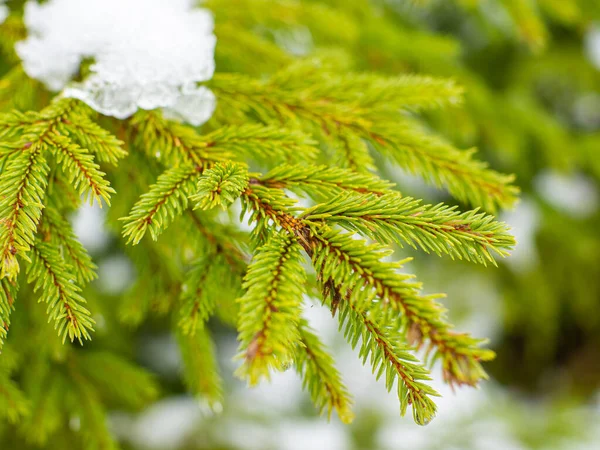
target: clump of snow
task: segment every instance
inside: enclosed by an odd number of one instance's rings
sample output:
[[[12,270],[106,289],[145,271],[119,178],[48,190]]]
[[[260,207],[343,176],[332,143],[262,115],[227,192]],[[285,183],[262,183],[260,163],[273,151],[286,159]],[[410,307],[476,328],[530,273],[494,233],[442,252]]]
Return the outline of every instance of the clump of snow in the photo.
[[[0,0],[0,25],[3,23],[8,16],[9,14],[9,10],[7,6],[3,4],[4,2],[4,0]]]
[[[100,113],[123,119],[132,115],[138,108],[147,109],[164,108],[169,117],[181,119],[196,125],[203,123],[211,116],[215,106],[215,99],[211,91],[196,84],[210,79],[214,72],[214,50],[216,39],[213,33],[213,21],[210,12],[194,7],[195,0],[52,0],[41,5],[31,0],[26,4],[24,17],[29,37],[16,45],[16,49],[23,62],[23,66],[28,75],[43,82],[53,91],[63,90],[62,95],[82,100]],[[70,81],[78,74],[82,61],[92,59],[89,75],[80,83]]]

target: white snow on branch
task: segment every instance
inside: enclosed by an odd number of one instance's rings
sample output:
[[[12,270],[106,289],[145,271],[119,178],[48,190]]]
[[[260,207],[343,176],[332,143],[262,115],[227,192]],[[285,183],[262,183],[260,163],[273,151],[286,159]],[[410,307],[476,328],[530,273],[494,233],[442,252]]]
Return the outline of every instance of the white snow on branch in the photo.
[[[210,12],[194,7],[195,0],[51,0],[42,5],[30,0],[25,7],[25,21],[29,37],[15,46],[23,62],[23,66],[28,75],[43,82],[52,91],[62,91],[63,96],[80,99],[101,113],[123,119],[132,115],[138,108],[147,109],[163,108],[169,117],[183,120],[195,125],[203,123],[212,115],[215,105],[214,95],[206,88],[196,84],[210,79],[214,72],[214,50],[216,39],[213,33],[213,21]],[[89,72],[81,82],[72,81],[80,71],[80,65],[85,60],[94,62],[89,66]]]

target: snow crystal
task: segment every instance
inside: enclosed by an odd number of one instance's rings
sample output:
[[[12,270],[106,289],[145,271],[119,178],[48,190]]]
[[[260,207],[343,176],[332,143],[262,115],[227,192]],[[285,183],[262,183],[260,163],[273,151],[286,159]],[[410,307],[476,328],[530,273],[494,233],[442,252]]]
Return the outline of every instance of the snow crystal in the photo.
[[[216,39],[213,33],[213,18],[207,10],[194,8],[195,0],[53,0],[41,4],[29,0],[25,8],[25,21],[29,34],[27,39],[17,44],[16,49],[23,62],[23,66],[28,75],[43,82],[52,91],[63,90],[62,95],[82,100],[100,113],[123,119],[132,115],[138,108],[147,109],[164,108],[167,116],[198,125],[209,119],[215,107],[215,96],[205,87],[197,86],[198,82],[209,80],[214,72],[214,50]],[[93,61],[89,68],[89,75],[80,82],[72,82],[84,60]]]

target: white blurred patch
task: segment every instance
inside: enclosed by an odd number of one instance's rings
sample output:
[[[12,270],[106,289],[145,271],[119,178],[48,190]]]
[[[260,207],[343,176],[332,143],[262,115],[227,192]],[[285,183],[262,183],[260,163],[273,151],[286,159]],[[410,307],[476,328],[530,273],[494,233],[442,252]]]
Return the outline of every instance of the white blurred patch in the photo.
[[[501,213],[500,220],[510,224],[511,232],[516,238],[517,244],[509,257],[503,261],[518,270],[522,270],[536,263],[538,257],[535,242],[535,236],[539,227],[540,217],[540,211],[534,202],[524,195],[514,210]]]
[[[303,316],[308,322],[313,331],[318,335],[322,342],[328,346],[333,346],[336,340],[340,338],[341,334],[338,330],[338,317],[332,317],[331,311],[327,307],[320,304],[320,300],[313,300],[306,298],[304,304]]]
[[[279,450],[343,450],[351,448],[351,442],[344,425],[339,422],[333,422],[329,423],[325,420],[307,420],[287,421],[279,424],[278,429]]]
[[[3,4],[4,2],[4,0],[0,0],[0,24],[1,24],[5,21],[8,16],[10,11],[9,10],[7,6]]]
[[[99,279],[103,281],[99,285],[99,289],[103,292],[109,294],[119,294],[123,292],[133,283],[134,277],[134,271],[132,265],[128,259],[122,256],[114,256],[102,260],[99,265],[98,273]]]
[[[23,62],[23,67],[28,75],[43,82],[53,91],[64,89],[62,95],[80,99],[102,114],[124,119],[141,109],[164,108],[169,117],[181,119],[197,126],[204,122],[214,113],[215,97],[209,90],[196,84],[210,79],[214,72],[214,49],[216,41],[211,13],[206,10],[194,8],[194,0],[51,0],[43,4],[31,0],[26,4],[24,18],[28,31],[28,38],[16,44],[16,50]],[[80,83],[70,83],[78,72],[81,63],[85,58],[95,60],[90,67],[91,74]]]
[[[165,334],[161,335],[149,335],[144,337],[140,342],[139,357],[144,366],[149,367],[152,371],[157,373],[166,378],[174,379],[180,377],[180,370],[183,363],[177,342],[171,334]]]
[[[600,69],[600,27],[597,23],[592,27],[590,27],[586,35],[585,40],[586,51],[589,59],[596,67]]]
[[[576,101],[573,108],[573,117],[578,126],[588,131],[594,131],[600,127],[600,95],[593,93],[587,93],[587,94],[580,96]]]
[[[117,436],[123,436],[137,448],[151,449],[174,449],[179,448],[188,440],[203,417],[203,413],[198,401],[189,397],[171,397],[155,404],[138,417],[133,419],[126,415],[113,415],[112,426],[113,430]]]
[[[590,216],[598,209],[599,201],[597,189],[592,181],[581,174],[567,175],[552,171],[546,170],[536,177],[534,181],[536,189],[543,198],[550,204],[557,209],[576,218],[582,218]]]
[[[108,243],[110,237],[104,225],[105,215],[104,211],[95,204],[91,206],[88,204],[83,204],[76,212],[72,220],[74,232],[84,247],[91,252],[96,252],[105,248]]]
[[[243,450],[261,450],[273,448],[274,442],[273,432],[267,425],[243,419],[234,420],[234,419],[220,421],[217,425],[217,433],[218,442],[229,445],[232,448]]]
[[[245,384],[237,382],[232,397],[238,399],[236,407],[253,414],[261,414],[272,417],[279,417],[285,413],[289,414],[295,411],[304,397],[302,389],[301,380],[292,367],[284,372],[272,372],[271,381],[263,381],[258,386],[250,388]]]

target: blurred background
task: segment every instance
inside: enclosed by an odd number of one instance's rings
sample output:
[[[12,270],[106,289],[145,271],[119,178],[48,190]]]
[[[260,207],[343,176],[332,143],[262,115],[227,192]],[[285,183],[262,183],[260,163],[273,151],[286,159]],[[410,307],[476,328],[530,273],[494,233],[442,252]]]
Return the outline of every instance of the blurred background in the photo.
[[[491,449],[600,449],[600,0],[208,0],[203,6],[215,10],[217,70],[267,75],[295,58],[321,54],[345,60],[352,70],[394,74],[415,72],[454,78],[466,88],[466,101],[458,108],[428,114],[427,124],[461,148],[477,147],[480,157],[500,172],[514,173],[522,194],[516,209],[499,213],[512,227],[519,244],[513,255],[492,269],[421,254],[406,270],[418,274],[428,292],[448,292],[445,302],[458,329],[488,338],[498,358],[486,366],[492,378],[477,390],[466,388],[453,392],[438,379],[434,384],[441,394],[438,417],[424,429],[399,416],[397,398],[387,393],[344,341],[328,311],[307,299],[309,320],[332,349],[350,392],[354,394],[356,418],[352,426],[318,417],[294,370],[274,375],[272,382],[251,390],[230,375],[235,368],[236,336],[231,330],[212,323],[226,385],[224,403],[212,408],[185,394],[177,345],[164,323],[151,317],[136,329],[126,329],[115,348],[124,348],[158,377],[164,389],[161,399],[148,409],[137,413],[114,410],[110,415],[111,427],[126,449],[302,450]],[[122,327],[111,312],[148,280],[137,279],[135,263],[123,254],[99,209],[84,208],[73,219],[77,233],[100,267],[92,295],[103,299],[103,316],[97,321],[100,341]],[[401,190],[431,202],[454,200],[405,173],[381,166],[384,175],[398,184]],[[397,254],[411,256],[409,248]]]

